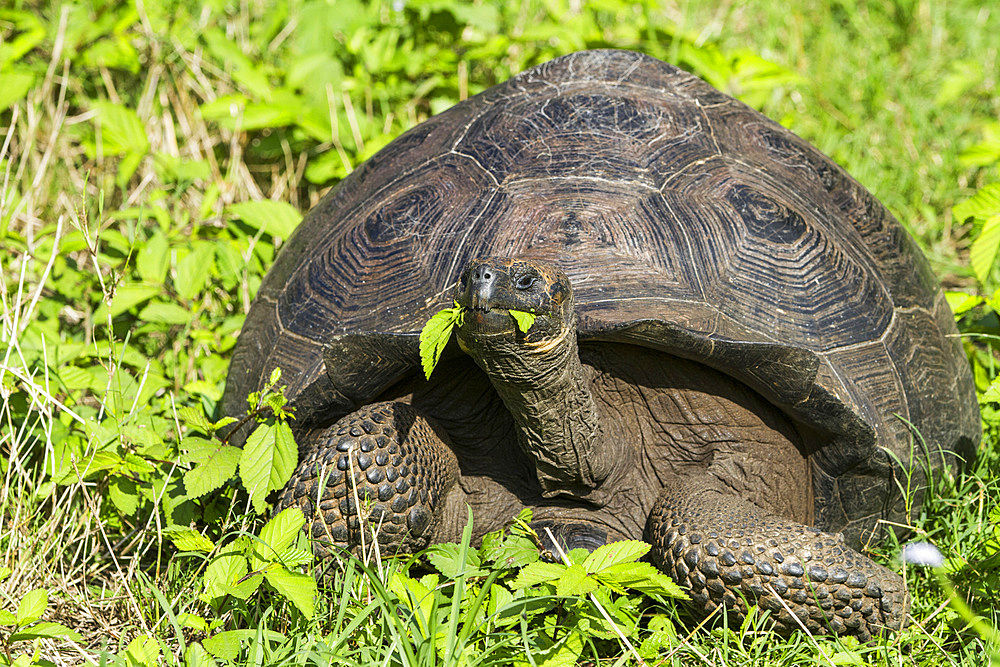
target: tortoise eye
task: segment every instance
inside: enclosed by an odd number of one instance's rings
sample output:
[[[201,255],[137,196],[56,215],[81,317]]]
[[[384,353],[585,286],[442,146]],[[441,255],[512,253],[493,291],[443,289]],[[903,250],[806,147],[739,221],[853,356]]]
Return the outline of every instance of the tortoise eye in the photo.
[[[516,288],[520,290],[526,290],[533,286],[535,282],[535,277],[530,274],[526,274],[519,278],[516,284]]]

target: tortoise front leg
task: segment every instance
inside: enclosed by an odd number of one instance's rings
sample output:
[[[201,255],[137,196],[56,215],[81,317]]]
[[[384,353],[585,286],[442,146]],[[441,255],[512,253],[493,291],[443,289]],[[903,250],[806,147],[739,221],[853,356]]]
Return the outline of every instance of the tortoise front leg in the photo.
[[[704,473],[679,479],[664,488],[648,519],[645,538],[653,544],[651,555],[656,566],[689,588],[696,609],[707,615],[721,604],[740,621],[745,617],[749,603],[771,611],[780,629],[787,631],[801,628],[785,606],[812,632],[856,635],[863,642],[886,630],[898,630],[905,624],[909,601],[900,576],[845,545],[842,535],[833,535],[765,512],[752,503],[731,493],[714,478]]]
[[[309,436],[300,446],[303,456],[278,501],[277,508],[299,506],[311,521],[314,550],[318,556],[329,556],[337,550],[358,551],[363,544],[370,548],[374,537],[383,553],[411,553],[427,547],[439,527],[445,495],[457,488],[458,464],[445,435],[409,404],[385,402],[366,406],[346,416],[331,426]]]

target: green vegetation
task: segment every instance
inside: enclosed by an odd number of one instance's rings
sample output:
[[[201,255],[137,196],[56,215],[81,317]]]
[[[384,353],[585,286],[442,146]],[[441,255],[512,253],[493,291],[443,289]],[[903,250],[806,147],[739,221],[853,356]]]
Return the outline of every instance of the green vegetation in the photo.
[[[1000,393],[994,348],[1000,338],[997,251],[1000,241],[1000,93],[996,77],[999,12],[976,0],[897,0],[891,3],[809,0],[788,11],[771,2],[521,0],[517,2],[306,0],[43,3],[14,0],[0,11],[0,664],[330,664],[624,664],[987,664],[996,655],[1000,581]],[[946,557],[937,571],[906,567],[914,621],[904,632],[873,645],[803,634],[775,637],[760,614],[736,628],[717,616],[696,624],[673,605],[671,585],[636,561],[643,548],[632,543],[598,554],[566,553],[562,565],[539,563],[538,542],[521,517],[474,549],[468,542],[439,546],[412,560],[382,559],[380,553],[328,562],[317,584],[301,516],[290,510],[269,518],[266,495],[286,478],[296,459],[278,377],[249,403],[245,420],[263,425],[241,452],[217,437],[233,424],[211,421],[244,314],[280,244],[324,191],[406,128],[521,70],[575,49],[630,47],[678,64],[779,120],[835,158],[892,209],[919,241],[952,294],[979,388],[986,433],[980,456],[962,476],[937,479],[911,529]],[[899,544],[878,545],[881,560],[898,569]],[[968,609],[985,616],[970,626]]]

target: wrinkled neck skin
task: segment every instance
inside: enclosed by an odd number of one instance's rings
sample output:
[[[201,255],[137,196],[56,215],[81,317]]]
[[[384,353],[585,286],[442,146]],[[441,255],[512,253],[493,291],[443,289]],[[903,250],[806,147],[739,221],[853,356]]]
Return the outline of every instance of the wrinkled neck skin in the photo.
[[[526,343],[507,335],[476,335],[459,338],[462,346],[486,373],[517,425],[519,446],[535,460],[537,475],[545,497],[564,495],[600,504],[603,494],[599,490],[602,482],[607,479],[620,458],[617,448],[607,446],[587,375],[579,357],[574,316],[572,322],[555,336],[536,343]]]

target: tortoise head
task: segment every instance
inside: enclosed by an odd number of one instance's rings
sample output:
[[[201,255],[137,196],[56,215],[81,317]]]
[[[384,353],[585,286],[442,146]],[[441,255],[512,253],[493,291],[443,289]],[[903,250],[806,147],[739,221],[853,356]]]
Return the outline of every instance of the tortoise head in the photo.
[[[556,267],[531,260],[494,257],[473,259],[464,271],[456,288],[454,300],[465,309],[464,321],[459,333],[459,339],[463,347],[490,348],[517,343],[521,351],[542,351],[566,336],[573,322],[573,293],[568,277]],[[525,334],[519,330],[510,310],[529,313],[535,316],[534,323]]]

